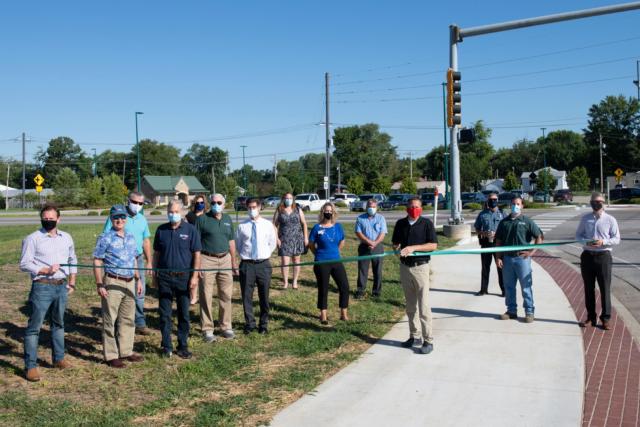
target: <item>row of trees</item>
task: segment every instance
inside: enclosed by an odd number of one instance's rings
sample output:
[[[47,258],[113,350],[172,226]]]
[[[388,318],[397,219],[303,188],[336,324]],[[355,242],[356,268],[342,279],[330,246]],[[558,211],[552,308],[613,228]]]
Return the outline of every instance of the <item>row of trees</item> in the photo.
[[[482,180],[495,177],[506,178],[506,187],[519,188],[521,173],[542,168],[545,154],[548,165],[556,169],[569,171],[570,186],[577,190],[588,189],[599,175],[599,145],[602,138],[604,150],[603,166],[605,175],[611,175],[615,169],[640,170],[640,105],[637,99],[610,95],[589,109],[587,128],[581,133],[565,130],[552,131],[543,139],[516,141],[511,147],[495,149],[491,142],[492,132],[481,120],[474,123],[477,139],[475,143],[460,146],[461,182],[463,190],[478,189]],[[275,169],[258,170],[249,165],[233,171],[227,171],[228,151],[195,143],[182,154],[178,147],[145,138],[140,143],[142,175],[194,175],[207,187],[234,196],[238,186],[243,186],[246,177],[248,193],[257,195],[278,194],[289,190],[297,193],[318,191],[322,186],[325,167],[325,154],[311,153],[292,161],[280,160]],[[336,184],[338,167],[342,182],[353,193],[368,191],[389,193],[393,181],[403,181],[403,189],[412,190],[409,178],[410,159],[399,157],[390,135],[380,130],[377,124],[336,128],[333,139],[335,150],[331,159],[332,183]],[[28,166],[26,183],[32,187],[32,177],[40,171],[50,184],[64,171],[65,179],[70,179],[69,170],[74,173],[80,183],[93,182],[93,187],[98,187],[97,177],[102,177],[104,189],[106,179],[113,176],[129,188],[135,188],[137,151],[135,146],[128,152],[105,151],[94,157],[89,156],[70,137],[59,137],[51,140],[46,148],[40,149],[35,158],[36,164]],[[444,148],[441,144],[424,156],[413,160],[413,175],[433,180],[443,180]],[[21,164],[11,160],[10,185],[20,186]],[[6,180],[6,171],[0,169],[0,183]],[[543,175],[538,181],[549,179]]]

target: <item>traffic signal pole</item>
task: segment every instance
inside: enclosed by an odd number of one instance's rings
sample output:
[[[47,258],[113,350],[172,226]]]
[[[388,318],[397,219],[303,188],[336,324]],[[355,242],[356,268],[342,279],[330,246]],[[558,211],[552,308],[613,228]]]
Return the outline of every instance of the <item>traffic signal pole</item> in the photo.
[[[460,164],[458,138],[458,126],[455,122],[450,122],[450,143],[449,147],[450,153],[450,172],[451,194],[450,224],[458,225],[463,223],[461,210],[462,210],[460,195]],[[457,45],[460,38],[458,34],[459,28],[454,25],[450,25],[450,62],[449,67],[454,73],[458,71],[458,60]]]

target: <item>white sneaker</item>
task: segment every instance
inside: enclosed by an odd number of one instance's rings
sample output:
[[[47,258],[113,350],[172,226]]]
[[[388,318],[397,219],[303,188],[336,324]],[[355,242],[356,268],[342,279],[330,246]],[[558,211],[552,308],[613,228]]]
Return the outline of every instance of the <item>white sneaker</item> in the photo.
[[[222,331],[221,336],[227,339],[233,339],[235,338],[235,334],[233,330],[231,329],[226,330]]]
[[[418,348],[418,349],[422,347],[423,343],[423,339],[421,338],[414,338],[414,341],[412,347],[414,348]]]
[[[215,335],[214,335],[212,331],[206,331],[203,338],[205,342],[210,343],[212,343],[216,341],[217,339]]]

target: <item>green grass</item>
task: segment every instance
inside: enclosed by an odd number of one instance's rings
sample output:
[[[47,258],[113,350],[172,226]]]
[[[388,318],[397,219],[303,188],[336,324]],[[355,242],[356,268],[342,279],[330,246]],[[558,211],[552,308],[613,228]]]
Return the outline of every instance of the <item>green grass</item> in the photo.
[[[234,341],[219,340],[214,344],[205,344],[199,336],[199,309],[192,306],[190,346],[195,356],[190,361],[162,359],[158,352],[160,337],[158,330],[157,301],[153,288],[147,296],[147,320],[154,333],[147,337],[136,337],[135,350],[145,356],[145,361],[122,370],[110,369],[101,363],[100,303],[88,268],[80,271],[76,293],[70,296],[66,316],[66,340],[67,356],[74,366],[71,370],[59,371],[48,368],[50,353],[47,331],[41,334],[40,358],[47,363],[41,368],[42,382],[28,384],[22,377],[22,334],[27,320],[25,304],[29,289],[28,277],[17,269],[22,239],[38,226],[0,227],[0,341],[4,347],[0,354],[0,425],[22,426],[113,425],[259,425],[267,423],[275,413],[315,387],[323,380],[355,359],[390,328],[404,313],[404,299],[399,283],[398,261],[392,257],[384,260],[383,295],[378,299],[350,300],[350,322],[338,321],[337,289],[332,285],[329,300],[330,326],[321,326],[317,319],[315,278],[310,268],[302,268],[300,291],[280,290],[280,269],[274,269],[270,301],[272,306],[269,336],[241,335]],[[101,225],[62,225],[61,229],[73,234],[80,263],[89,263],[96,237],[101,231]],[[236,331],[242,328],[242,312],[237,283],[234,292],[233,320]],[[357,264],[348,262],[346,266],[352,292],[355,287]],[[343,255],[356,255],[357,241],[350,235]],[[440,247],[450,246],[453,242],[440,235]],[[308,254],[302,261],[313,259]]]

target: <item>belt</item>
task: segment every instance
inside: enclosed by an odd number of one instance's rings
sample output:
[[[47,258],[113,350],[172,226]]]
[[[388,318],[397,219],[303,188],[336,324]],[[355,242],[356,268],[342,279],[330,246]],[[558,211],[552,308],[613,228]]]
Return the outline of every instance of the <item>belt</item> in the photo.
[[[249,259],[245,259],[241,260],[242,263],[246,263],[257,264],[262,263],[266,261],[268,261],[268,259],[255,260]]]
[[[132,277],[120,276],[116,274],[111,274],[113,273],[106,272],[105,274],[106,276],[117,280],[121,280],[127,282],[131,282],[134,278]]]
[[[37,279],[39,280],[34,280],[33,283],[41,284],[46,285],[61,285],[65,283],[66,283],[66,279]]]
[[[612,253],[611,252],[610,250],[606,250],[596,251],[585,249],[583,252],[593,256],[608,254]]]
[[[181,271],[161,271],[160,274],[162,275],[166,275],[174,277],[182,277],[188,274],[187,272]]]
[[[402,264],[409,267],[414,267],[429,263],[429,260],[425,260],[409,261],[402,261],[401,259]]]
[[[219,253],[214,253],[208,252],[203,250],[203,251],[200,252],[204,255],[217,258],[222,258],[226,256],[229,252]]]

